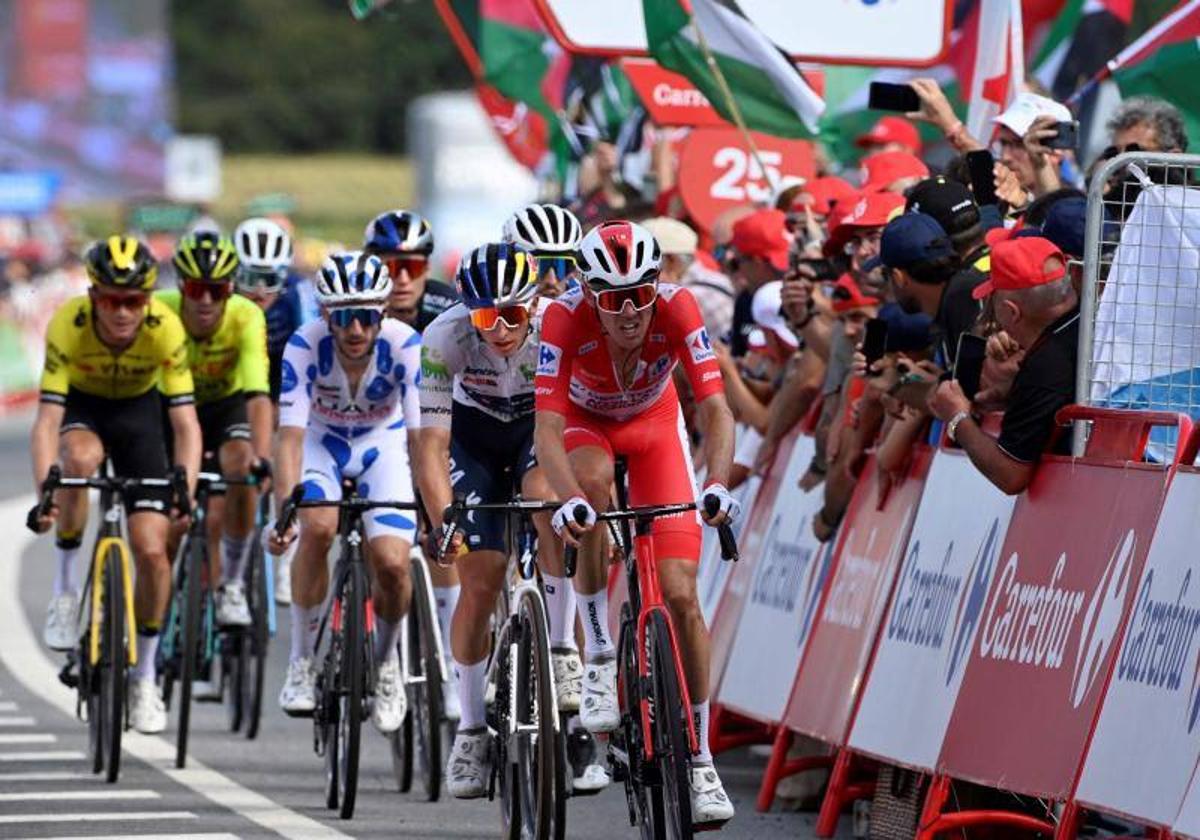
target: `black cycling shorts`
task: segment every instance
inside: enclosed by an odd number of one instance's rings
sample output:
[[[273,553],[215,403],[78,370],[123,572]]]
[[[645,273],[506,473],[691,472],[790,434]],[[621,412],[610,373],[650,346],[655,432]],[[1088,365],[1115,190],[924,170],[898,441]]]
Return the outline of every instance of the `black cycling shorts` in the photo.
[[[534,416],[509,422],[501,421],[479,410],[454,402],[452,410],[452,424],[450,454],[451,479],[455,494],[473,503],[505,503],[511,501],[527,471],[536,465],[533,448]],[[508,551],[506,535],[509,517],[503,513],[471,512],[459,525],[465,533],[467,548],[472,551],[482,550]]]
[[[130,478],[167,478],[170,467],[162,409],[164,401],[156,387],[138,397],[119,399],[99,397],[71,388],[65,400],[65,413],[59,434],[74,430],[89,430],[99,437],[111,462],[115,476]],[[167,514],[172,495],[169,487],[136,489],[128,492],[125,502],[129,512],[157,512]]]
[[[227,397],[202,404],[197,404],[196,408],[202,435],[202,452],[201,471],[220,474],[219,450],[227,442],[233,440],[251,440],[246,403],[248,397],[241,391]],[[169,407],[164,400],[162,408],[166,432],[167,452],[173,452],[173,430],[167,418]]]

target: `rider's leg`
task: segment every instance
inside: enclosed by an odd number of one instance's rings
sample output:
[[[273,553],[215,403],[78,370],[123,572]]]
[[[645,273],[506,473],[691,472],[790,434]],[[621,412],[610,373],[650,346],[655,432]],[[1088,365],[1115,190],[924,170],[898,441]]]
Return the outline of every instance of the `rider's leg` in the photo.
[[[541,570],[548,616],[550,643],[553,648],[575,648],[575,634],[576,600],[574,585],[566,579],[562,556],[562,544],[551,525],[551,514],[547,513],[532,517],[538,540],[538,563]],[[550,499],[553,494],[542,470],[534,467],[526,473],[522,481],[522,493],[526,499]]]
[[[373,597],[376,620],[375,656],[378,663],[396,658],[402,618],[408,613],[412,595],[409,553],[412,545],[408,540],[395,536],[380,536],[370,539],[367,554],[371,563],[375,583]]]
[[[168,517],[156,512],[134,512],[128,518],[130,542],[137,572],[134,588],[134,610],[138,631],[136,643],[138,660],[134,678],[152,680],[155,676],[155,659],[161,626],[168,606],[171,588],[171,570],[166,548]]]
[[[474,729],[485,725],[485,707],[484,698],[487,658],[489,651],[489,622],[505,577],[507,562],[505,554],[493,550],[472,551],[457,559],[462,589],[451,627],[450,644],[457,674],[461,710],[460,729]]]
[[[708,742],[708,716],[710,637],[698,599],[696,580],[698,564],[694,559],[664,558],[658,561],[660,581],[663,597],[671,616],[680,650],[699,741],[698,763],[706,763],[712,760]]]
[[[253,529],[256,512],[257,493],[256,488],[244,485],[231,485],[226,491],[222,518],[223,534],[221,542],[223,559],[221,581],[225,582],[241,578],[245,561],[250,549],[249,541]],[[243,480],[248,477],[255,460],[254,452],[249,441],[244,439],[231,439],[224,442],[218,452],[221,474],[228,478]]]
[[[578,598],[578,610],[585,635],[585,657],[589,662],[611,658],[616,652],[608,627],[607,560],[604,550],[604,528],[596,527],[584,536],[578,553],[577,568],[574,583]],[[584,445],[570,450],[569,457],[576,478],[593,508],[599,513],[608,509],[613,478],[612,456],[606,447],[601,445]]]
[[[292,629],[290,661],[312,657],[321,608],[326,596],[329,580],[328,555],[337,532],[338,511],[334,508],[304,508],[299,511],[300,532],[299,543],[293,563],[291,620]]]
[[[55,497],[59,508],[56,532],[57,565],[54,583],[54,595],[77,594],[77,585],[74,577],[88,513],[87,490],[58,490]],[[91,429],[75,428],[63,432],[60,438],[60,459],[65,477],[89,477],[95,473],[104,459],[104,449],[100,438]]]
[[[452,566],[447,567],[434,563],[430,563],[429,567],[431,583],[434,593],[437,621],[440,633],[444,643],[448,643],[452,618],[461,593],[460,583],[457,570]]]

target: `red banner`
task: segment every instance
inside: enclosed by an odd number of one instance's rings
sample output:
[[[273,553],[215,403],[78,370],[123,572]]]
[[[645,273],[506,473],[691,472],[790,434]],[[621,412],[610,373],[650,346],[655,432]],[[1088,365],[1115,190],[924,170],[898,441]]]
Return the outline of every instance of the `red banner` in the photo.
[[[80,99],[85,95],[87,84],[87,48],[89,0],[18,0],[14,8],[13,96],[37,99]]]
[[[478,98],[489,118],[494,129],[516,161],[530,170],[537,168],[548,148],[546,123],[544,118],[525,104],[508,99],[486,83],[480,82],[476,85]]]
[[[660,126],[679,126],[690,127],[703,126],[730,127],[728,123],[714,110],[706,97],[685,77],[667,70],[650,59],[625,58],[620,61],[621,66],[653,122]]]

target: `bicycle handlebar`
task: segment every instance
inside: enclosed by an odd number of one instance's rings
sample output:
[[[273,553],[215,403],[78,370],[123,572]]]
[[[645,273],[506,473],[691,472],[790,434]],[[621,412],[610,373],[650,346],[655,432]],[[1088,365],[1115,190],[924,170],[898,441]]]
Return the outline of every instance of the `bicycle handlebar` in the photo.
[[[578,552],[578,545],[571,545],[569,544],[564,547],[564,568],[566,576],[570,578],[574,577],[577,568]],[[581,505],[577,505],[572,512],[572,516],[576,523],[583,526],[586,522],[586,509]]]
[[[415,501],[371,500],[354,496],[337,500],[326,499],[314,500],[303,500],[304,488],[302,484],[297,484],[292,491],[282,507],[274,530],[277,537],[281,538],[294,522],[300,508],[332,507],[362,511],[385,508],[416,511],[419,507]]]
[[[53,506],[53,494],[59,488],[114,490],[126,491],[140,487],[170,488],[172,494],[172,504],[186,516],[191,516],[191,507],[187,484],[186,470],[180,466],[173,467],[171,473],[165,478],[143,477],[139,478],[119,477],[64,477],[60,466],[52,464],[41,486],[39,499],[27,515],[26,526],[36,533],[39,519],[49,514]]]

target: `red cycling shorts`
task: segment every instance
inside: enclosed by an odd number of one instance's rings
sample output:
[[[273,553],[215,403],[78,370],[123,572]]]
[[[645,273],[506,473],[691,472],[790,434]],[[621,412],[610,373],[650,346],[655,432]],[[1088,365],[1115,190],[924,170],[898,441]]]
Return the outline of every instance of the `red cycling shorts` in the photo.
[[[586,445],[604,449],[610,457],[624,456],[627,464],[630,506],[694,502],[698,495],[686,429],[678,400],[672,389],[643,413],[625,420],[612,420],[573,406],[566,418],[564,443],[567,453]],[[656,559],[679,558],[698,562],[701,549],[701,522],[697,513],[689,512],[655,519],[651,528]]]

